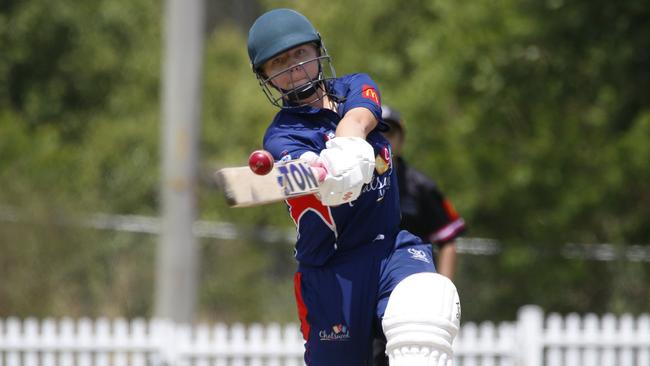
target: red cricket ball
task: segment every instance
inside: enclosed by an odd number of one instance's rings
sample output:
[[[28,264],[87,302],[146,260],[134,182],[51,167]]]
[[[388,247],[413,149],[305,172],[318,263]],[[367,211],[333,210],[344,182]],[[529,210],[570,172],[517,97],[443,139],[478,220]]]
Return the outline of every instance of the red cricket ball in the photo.
[[[265,175],[271,172],[273,168],[274,164],[274,159],[272,155],[268,151],[264,150],[257,150],[253,151],[249,157],[248,163],[251,170],[256,174],[261,175]]]

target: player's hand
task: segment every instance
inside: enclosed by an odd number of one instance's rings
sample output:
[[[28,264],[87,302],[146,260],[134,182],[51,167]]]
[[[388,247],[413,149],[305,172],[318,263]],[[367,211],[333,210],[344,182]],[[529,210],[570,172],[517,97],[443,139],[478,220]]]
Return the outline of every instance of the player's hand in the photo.
[[[321,202],[325,205],[334,206],[353,201],[358,198],[365,183],[369,183],[372,179],[375,166],[374,148],[364,139],[356,137],[338,137],[326,142],[326,148],[320,152],[319,160],[328,172],[320,187]]]
[[[322,150],[320,154],[321,160],[331,175],[336,176],[341,176],[348,172],[360,175],[363,183],[370,183],[373,176],[375,165],[375,160],[374,149],[365,139],[357,137],[336,137],[326,142],[326,149]]]

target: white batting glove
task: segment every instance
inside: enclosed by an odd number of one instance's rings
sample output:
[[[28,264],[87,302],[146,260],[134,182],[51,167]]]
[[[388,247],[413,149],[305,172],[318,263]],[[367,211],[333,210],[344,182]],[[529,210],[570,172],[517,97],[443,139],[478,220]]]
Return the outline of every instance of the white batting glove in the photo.
[[[364,139],[356,137],[337,137],[326,142],[326,149],[322,150],[319,159],[328,173],[320,187],[321,202],[329,207],[353,201],[359,197],[364,183],[369,183],[372,179],[375,166],[374,148]]]

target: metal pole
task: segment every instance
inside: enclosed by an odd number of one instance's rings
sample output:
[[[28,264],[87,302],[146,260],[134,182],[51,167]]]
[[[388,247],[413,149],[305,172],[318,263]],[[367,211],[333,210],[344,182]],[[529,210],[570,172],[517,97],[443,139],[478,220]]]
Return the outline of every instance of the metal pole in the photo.
[[[162,113],[163,126],[162,131],[162,227],[157,256],[155,316],[182,322],[192,322],[194,314],[198,283],[198,243],[192,232],[192,227],[197,215],[195,192],[198,172],[198,138],[201,104],[201,88],[204,35],[204,0],[165,0],[165,44],[163,68]]]

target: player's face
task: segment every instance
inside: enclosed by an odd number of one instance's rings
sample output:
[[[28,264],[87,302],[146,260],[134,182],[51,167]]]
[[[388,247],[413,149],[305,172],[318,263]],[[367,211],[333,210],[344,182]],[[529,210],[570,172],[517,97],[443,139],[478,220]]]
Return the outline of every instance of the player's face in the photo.
[[[314,44],[304,44],[291,49],[276,56],[265,63],[262,67],[264,74],[268,76],[275,87],[285,90],[291,90],[306,84],[317,77],[319,69],[318,64],[318,50]]]

